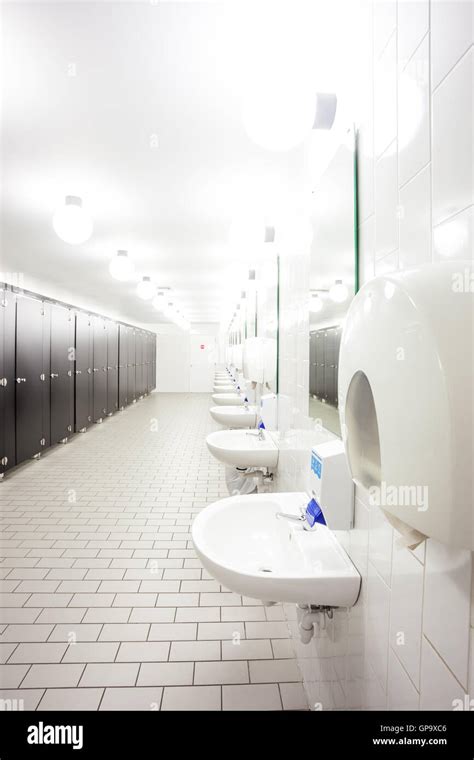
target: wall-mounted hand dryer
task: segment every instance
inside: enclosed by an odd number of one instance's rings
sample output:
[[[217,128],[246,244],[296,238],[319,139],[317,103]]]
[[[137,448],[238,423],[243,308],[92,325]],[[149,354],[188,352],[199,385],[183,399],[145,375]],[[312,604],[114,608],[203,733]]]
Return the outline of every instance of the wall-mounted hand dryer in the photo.
[[[357,293],[349,308],[342,336],[339,365],[339,401],[342,432],[352,478],[370,491],[371,502],[411,528],[425,535],[454,546],[474,549],[473,457],[474,277],[473,262],[460,261],[424,265],[411,270],[385,275],[371,280]]]

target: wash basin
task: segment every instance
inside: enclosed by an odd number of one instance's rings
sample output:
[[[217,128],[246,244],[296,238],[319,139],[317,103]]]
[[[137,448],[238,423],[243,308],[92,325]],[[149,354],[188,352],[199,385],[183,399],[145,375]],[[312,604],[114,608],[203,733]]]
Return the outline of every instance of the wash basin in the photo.
[[[225,430],[210,433],[206,439],[206,444],[214,457],[225,464],[237,467],[262,467],[275,468],[278,462],[278,448],[267,432],[263,432],[263,441],[259,437],[257,431],[241,430]]]
[[[214,383],[213,390],[216,393],[235,393],[237,392],[236,387],[229,383],[225,385],[221,385],[215,384]]]
[[[231,406],[216,406],[210,408],[210,413],[213,419],[220,424],[230,428],[234,428],[255,427],[257,419],[257,407],[253,406],[235,405]]]
[[[219,393],[221,392],[212,394],[212,399],[214,403],[221,406],[226,405],[243,405],[244,401],[243,397],[236,392],[228,393]]]
[[[205,569],[219,582],[236,593],[268,602],[303,603],[336,607],[349,607],[355,604],[360,590],[361,577],[331,530],[319,524],[310,531],[303,530],[302,523],[276,517],[278,511],[299,516],[301,508],[306,508],[308,497],[305,493],[273,493],[228,497],[206,507],[196,516],[192,528],[192,536],[195,550]]]

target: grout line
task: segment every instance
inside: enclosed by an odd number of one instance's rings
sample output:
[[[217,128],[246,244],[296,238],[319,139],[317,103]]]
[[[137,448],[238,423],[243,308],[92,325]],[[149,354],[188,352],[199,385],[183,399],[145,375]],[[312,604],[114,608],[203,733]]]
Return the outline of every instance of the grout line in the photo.
[[[438,83],[431,91],[430,96],[430,102],[434,95],[441,86],[446,80],[449,76],[470,52],[470,51],[474,49],[474,43],[471,43],[468,48],[464,50],[464,51],[461,55],[451,67],[448,71]]]

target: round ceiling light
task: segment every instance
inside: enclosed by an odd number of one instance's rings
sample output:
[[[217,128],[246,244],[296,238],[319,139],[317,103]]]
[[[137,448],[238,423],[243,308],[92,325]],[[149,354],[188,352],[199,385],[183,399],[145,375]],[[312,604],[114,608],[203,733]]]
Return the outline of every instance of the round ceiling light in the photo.
[[[91,219],[87,212],[82,208],[82,198],[70,195],[65,197],[65,203],[57,209],[53,217],[53,228],[56,233],[63,241],[74,245],[83,243],[88,240],[92,233],[93,229],[93,224]]]
[[[127,250],[118,250],[116,255],[111,260],[109,264],[109,272],[114,278],[120,281],[126,281],[130,279],[134,270],[133,262],[129,259]]]
[[[152,298],[155,292],[155,287],[151,281],[151,278],[148,276],[144,276],[137,286],[137,294],[140,298],[144,300],[148,300]]]
[[[152,304],[156,311],[162,312],[165,310],[167,301],[163,292],[158,292],[156,296],[153,300],[153,304]]]
[[[320,313],[323,308],[323,301],[317,293],[314,293],[311,295],[309,308],[311,313]]]
[[[348,290],[347,286],[343,284],[342,280],[336,280],[334,284],[330,287],[329,294],[330,298],[336,303],[342,303],[347,300],[348,296]]]
[[[276,79],[272,82],[266,81],[252,88],[245,98],[243,108],[243,121],[246,132],[253,142],[265,149],[273,151],[287,151],[296,147],[310,134],[315,120],[316,110],[316,91],[300,85],[297,80],[289,81],[287,77],[286,83]]]

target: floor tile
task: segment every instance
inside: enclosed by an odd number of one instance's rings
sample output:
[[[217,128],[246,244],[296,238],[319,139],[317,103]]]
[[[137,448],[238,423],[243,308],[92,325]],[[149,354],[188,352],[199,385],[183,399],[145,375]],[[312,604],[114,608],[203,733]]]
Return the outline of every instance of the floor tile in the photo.
[[[283,660],[265,660],[261,661],[257,660],[249,663],[250,677],[250,682],[255,683],[293,682],[301,682],[301,676],[297,665],[296,660],[285,659]]]
[[[41,711],[96,711],[99,707],[100,702],[105,689],[100,688],[84,688],[80,689],[72,688],[56,688],[54,689],[47,689],[42,698],[37,709]]]
[[[86,666],[80,682],[80,687],[95,686],[133,686],[136,681],[139,665],[132,663],[89,663]]]
[[[145,641],[147,638],[150,626],[147,624],[104,624],[103,628],[99,637],[99,641]]]
[[[193,684],[193,674],[194,666],[192,662],[169,662],[167,663],[144,663],[140,666],[140,670],[137,682],[137,686],[182,685]]]
[[[222,687],[223,710],[282,710],[282,705],[279,690],[277,684],[268,684],[263,685],[227,685]]]
[[[15,651],[9,659],[9,663],[60,663],[67,647],[67,644],[59,643],[35,643],[29,642],[19,644]]]
[[[35,688],[42,687],[46,688],[61,687],[76,687],[84,669],[84,664],[34,664],[30,668],[26,677],[22,683],[22,688]]]
[[[192,710],[194,711],[221,710],[221,691],[219,686],[191,686],[189,687],[166,687],[164,691],[161,708],[163,711],[170,710]]]
[[[273,659],[273,654],[271,644],[269,640],[251,640],[241,639],[240,642],[227,640],[222,642],[222,660],[240,660],[244,659],[248,660],[259,659]]]
[[[194,685],[205,684],[236,684],[249,683],[249,678],[248,665],[247,661],[215,661],[213,662],[196,662],[195,666],[194,681]]]
[[[221,646],[219,641],[172,641],[169,657],[170,661],[187,661],[210,660],[221,660]]]
[[[163,689],[160,687],[143,687],[125,688],[115,687],[106,689],[100,706],[100,710],[143,711],[154,711],[159,709],[161,704]]]
[[[18,687],[23,680],[29,668],[29,665],[19,664],[5,664],[0,666],[0,683],[2,689],[14,689]]]
[[[11,534],[7,549],[0,542],[0,578],[4,578],[0,629],[0,679],[6,695],[24,695],[25,708],[111,710],[221,709],[222,689],[250,687],[249,702],[275,704],[275,709],[281,709],[280,692],[286,709],[302,709],[298,682],[276,680],[296,677],[291,664],[294,659],[280,605],[265,608],[260,600],[242,597],[224,588],[203,568],[192,546],[191,521],[209,502],[227,495],[224,467],[212,459],[204,443],[206,434],[217,427],[208,414],[209,398],[206,394],[153,394],[133,407],[133,414],[117,415],[86,437],[76,436],[73,446],[55,448],[40,464],[27,465],[2,484],[2,494],[8,493],[8,510],[3,512],[6,531]],[[64,502],[64,491],[75,483],[79,500],[73,506]],[[159,435],[149,433],[150,414],[160,420]],[[268,683],[249,684],[250,672],[256,679],[275,679]]]
[[[44,693],[44,689],[16,689],[0,688],[0,711],[34,711],[39,703]]]
[[[119,647],[119,643],[107,642],[84,642],[69,644],[61,662],[77,663],[100,662],[98,663],[114,662]]]
[[[145,642],[124,642],[120,644],[120,648],[116,657],[116,662],[152,662],[167,661],[170,647],[170,642],[154,641],[147,641]]]
[[[195,640],[197,636],[197,623],[160,623],[158,624],[152,624],[148,638],[151,641],[170,641],[191,640]]]

